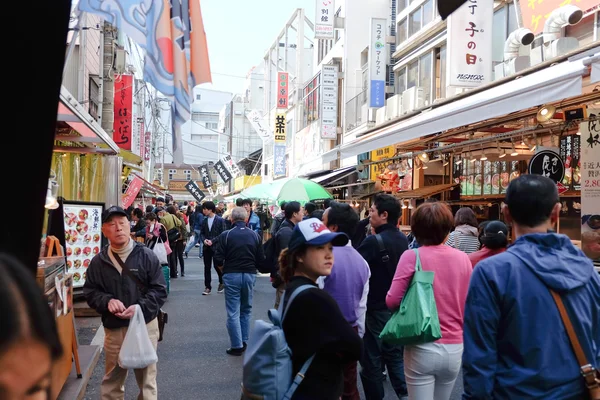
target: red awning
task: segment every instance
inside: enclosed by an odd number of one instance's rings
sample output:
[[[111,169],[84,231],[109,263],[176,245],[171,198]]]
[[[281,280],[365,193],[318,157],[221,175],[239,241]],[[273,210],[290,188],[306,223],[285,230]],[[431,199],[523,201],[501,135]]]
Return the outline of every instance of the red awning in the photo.
[[[79,133],[79,134],[84,137],[97,139],[93,142],[101,143],[105,142],[95,134],[96,133],[83,122],[60,100],[58,107],[57,121],[61,121],[66,123],[73,129]]]

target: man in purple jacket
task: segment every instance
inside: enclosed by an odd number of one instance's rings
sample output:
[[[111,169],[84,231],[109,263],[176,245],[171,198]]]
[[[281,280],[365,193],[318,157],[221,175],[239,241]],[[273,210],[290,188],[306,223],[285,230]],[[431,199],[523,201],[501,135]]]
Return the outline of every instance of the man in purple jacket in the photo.
[[[345,247],[333,247],[334,263],[330,276],[320,278],[318,282],[320,287],[330,294],[337,302],[345,318],[362,338],[364,331],[370,272],[368,264],[349,242]],[[330,207],[323,213],[323,222],[331,232],[342,232],[352,238],[359,221],[358,214],[346,203],[331,203]],[[343,400],[360,400],[357,384],[357,362],[353,362],[344,369],[344,383]]]

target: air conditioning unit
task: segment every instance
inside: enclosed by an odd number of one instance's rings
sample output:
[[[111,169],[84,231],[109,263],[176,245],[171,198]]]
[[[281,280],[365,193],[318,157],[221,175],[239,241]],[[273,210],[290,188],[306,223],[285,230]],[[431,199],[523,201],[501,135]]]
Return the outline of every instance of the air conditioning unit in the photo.
[[[386,123],[386,111],[387,107],[385,106],[382,107],[376,110],[376,114],[375,125],[379,125],[384,123],[385,121]]]
[[[402,93],[402,110],[404,114],[411,112],[419,108],[423,107],[424,103],[424,93],[423,88],[413,87],[406,90]]]
[[[386,102],[386,120],[390,120],[395,118],[399,116],[401,111],[402,105],[402,95],[396,95],[389,98]]]
[[[116,73],[118,74],[122,74],[125,72],[126,66],[126,55],[125,50],[120,48],[116,48],[115,51],[114,68]]]

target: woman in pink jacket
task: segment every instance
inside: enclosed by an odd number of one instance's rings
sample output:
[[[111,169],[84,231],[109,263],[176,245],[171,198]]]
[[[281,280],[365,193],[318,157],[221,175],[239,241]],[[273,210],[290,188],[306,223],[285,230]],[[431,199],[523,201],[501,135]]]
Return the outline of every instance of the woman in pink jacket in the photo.
[[[423,400],[445,400],[449,399],[461,366],[463,347],[463,320],[465,303],[472,269],[468,254],[444,244],[454,225],[454,218],[448,205],[440,202],[421,204],[412,216],[411,229],[420,246],[418,250],[423,271],[435,271],[433,288],[443,337],[435,342],[404,347],[404,369],[410,399]],[[405,251],[400,259],[386,301],[388,307],[393,311],[398,309],[409,286],[415,270],[416,255],[415,251]]]

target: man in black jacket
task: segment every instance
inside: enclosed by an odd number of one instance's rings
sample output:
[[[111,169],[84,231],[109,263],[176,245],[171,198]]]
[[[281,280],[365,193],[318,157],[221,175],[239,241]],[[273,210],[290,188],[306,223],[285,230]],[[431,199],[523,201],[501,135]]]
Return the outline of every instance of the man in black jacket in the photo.
[[[249,329],[251,317],[253,291],[255,286],[257,269],[264,263],[264,254],[262,244],[262,240],[258,234],[246,225],[245,221],[248,217],[247,211],[240,206],[232,210],[231,216],[233,228],[222,233],[217,240],[214,258],[215,266],[222,271],[225,288],[225,301],[227,313],[227,328],[231,343],[231,347],[226,350],[228,355],[241,356],[246,348],[246,343],[249,337]]]
[[[275,253],[277,257],[275,270],[272,274],[272,286],[277,289],[275,307],[277,310],[280,300],[285,288],[285,284],[279,275],[279,263],[278,258],[282,251],[287,248],[295,225],[303,220],[303,208],[299,202],[295,201],[291,201],[286,204],[285,209],[285,219],[282,223],[274,238],[275,246]]]
[[[379,336],[385,325],[391,317],[391,313],[387,308],[385,299],[392,282],[398,262],[403,252],[408,249],[408,242],[406,236],[397,227],[398,221],[401,215],[401,207],[398,199],[390,195],[383,194],[375,197],[369,216],[371,225],[375,230],[375,235],[367,236],[357,250],[369,265],[371,272],[367,302],[367,310],[364,343],[364,353],[360,362],[362,367],[360,375],[367,400],[382,400],[385,395],[383,385],[384,374],[381,366],[385,364],[393,388],[399,398],[408,396],[404,372],[403,347],[382,342]]]
[[[102,382],[101,391],[102,399],[124,398],[124,386],[128,371],[120,368],[118,361],[119,353],[128,328],[130,319],[134,316],[137,304],[141,307],[151,340],[156,350],[159,333],[157,316],[167,297],[166,283],[159,260],[152,250],[130,238],[130,225],[125,211],[121,207],[114,206],[107,209],[102,217],[102,232],[110,244],[93,258],[88,269],[83,291],[89,306],[101,314],[105,335],[104,347],[105,357],[105,375]],[[143,369],[136,369],[135,374],[140,390],[140,398],[157,400],[156,363]],[[117,258],[121,259],[127,269],[147,286],[147,290],[142,291],[131,276],[122,268]]]
[[[225,231],[225,220],[216,214],[216,207],[213,201],[208,201],[203,203],[202,210],[205,217],[202,223],[201,233],[204,240],[203,254],[205,279],[205,290],[202,295],[210,295],[212,290],[212,272],[214,251],[213,249],[216,239],[221,233]],[[219,280],[218,293],[223,293],[224,289],[222,274],[220,270],[216,268],[217,264],[214,264]]]

